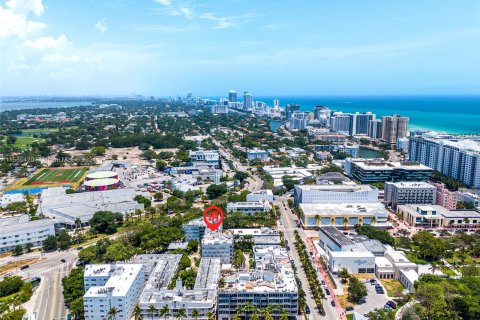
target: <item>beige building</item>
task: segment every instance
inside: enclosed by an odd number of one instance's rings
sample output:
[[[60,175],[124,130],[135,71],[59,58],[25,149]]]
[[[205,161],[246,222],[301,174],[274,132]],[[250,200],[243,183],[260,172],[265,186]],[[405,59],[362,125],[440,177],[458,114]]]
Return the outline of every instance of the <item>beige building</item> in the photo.
[[[398,205],[396,214],[412,226],[432,228],[438,227],[449,228],[480,228],[480,213],[472,210],[454,210],[452,211],[438,205]]]

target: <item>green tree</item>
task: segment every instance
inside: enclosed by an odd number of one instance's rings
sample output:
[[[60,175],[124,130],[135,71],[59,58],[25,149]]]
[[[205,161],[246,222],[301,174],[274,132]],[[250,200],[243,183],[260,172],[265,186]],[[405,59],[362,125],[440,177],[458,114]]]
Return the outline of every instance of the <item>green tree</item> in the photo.
[[[141,316],[141,309],[139,305],[137,304],[134,308],[132,314],[132,315],[134,318],[134,320],[140,320]]]
[[[338,276],[342,279],[342,283],[346,283],[348,278],[350,278],[350,275],[347,269],[346,268],[342,268],[339,272]]]
[[[366,296],[368,292],[366,287],[364,283],[363,283],[357,278],[353,276],[352,276],[349,281],[348,290],[348,301],[355,303],[358,303],[362,298],[366,297]]]
[[[44,240],[42,244],[43,250],[48,252],[57,250],[58,246],[58,242],[56,237],[54,235],[50,235]]]
[[[141,204],[144,204],[144,207],[145,209],[150,207],[151,205],[151,200],[141,195],[138,195],[134,197],[134,200]]]
[[[214,199],[226,193],[227,191],[227,186],[224,184],[212,184],[207,187],[206,192],[210,199]]]
[[[110,211],[99,211],[95,213],[90,221],[90,227],[94,230],[99,233],[114,234],[117,230],[117,224],[123,221],[123,216],[119,213],[114,213]]]
[[[395,312],[394,312],[390,310],[380,309],[376,309],[372,311],[371,311],[368,313],[367,314],[368,319],[373,320],[395,320]]]
[[[196,320],[198,320],[199,315],[200,317],[200,313],[197,309],[193,309],[192,312],[192,317]]]
[[[116,317],[118,313],[118,309],[114,307],[111,307],[108,312],[107,317],[107,319],[112,320],[116,320]]]
[[[154,315],[156,314],[157,310],[155,306],[156,305],[151,304],[153,305],[150,305],[147,311],[150,315],[152,320],[154,319]]]
[[[186,317],[186,314],[185,309],[179,309],[177,313],[177,319],[179,320]]]
[[[170,317],[169,309],[168,305],[164,305],[160,310],[160,316],[163,317],[161,316],[165,317],[165,320],[169,315]]]
[[[167,165],[167,163],[165,161],[161,160],[157,160],[155,166],[156,164],[156,168],[160,171],[164,171]]]
[[[153,197],[155,197],[153,198],[157,201],[159,201],[163,200],[163,193],[161,192],[156,192]]]
[[[70,247],[71,243],[71,237],[66,229],[62,229],[57,236],[57,240],[59,249],[64,250],[68,249]]]
[[[16,245],[13,250],[13,256],[18,256],[22,255],[23,251],[23,247],[20,245]]]

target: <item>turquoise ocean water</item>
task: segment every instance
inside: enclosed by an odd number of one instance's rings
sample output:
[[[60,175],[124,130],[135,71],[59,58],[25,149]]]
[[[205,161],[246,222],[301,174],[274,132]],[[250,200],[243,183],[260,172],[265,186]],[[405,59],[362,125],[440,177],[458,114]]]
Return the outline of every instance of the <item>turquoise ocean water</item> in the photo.
[[[347,112],[371,112],[377,114],[377,117],[384,115],[400,114],[410,118],[409,125],[409,129],[424,129],[452,133],[480,133],[480,95],[472,95],[470,96],[383,96],[367,97],[368,96],[337,97],[255,97],[255,100],[260,100],[265,102],[269,105],[273,105],[273,99],[279,99],[281,107],[289,103],[296,103],[300,105],[302,111],[312,111],[316,105],[326,106],[332,110]]]

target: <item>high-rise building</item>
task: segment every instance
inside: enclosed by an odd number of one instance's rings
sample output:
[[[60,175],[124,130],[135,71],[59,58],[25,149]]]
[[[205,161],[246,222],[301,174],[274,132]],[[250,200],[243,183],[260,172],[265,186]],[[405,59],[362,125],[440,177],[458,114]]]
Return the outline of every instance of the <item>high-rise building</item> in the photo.
[[[362,113],[357,112],[353,114],[349,114],[350,118],[349,134],[351,135],[368,134],[369,122],[370,121],[375,120],[376,116],[377,115],[370,113],[372,112]]]
[[[237,95],[235,90],[230,90],[229,95],[229,100],[227,101],[232,102],[237,102]]]
[[[308,114],[310,113],[306,112],[300,112],[296,111],[298,112],[293,112],[289,120],[289,128],[292,130],[301,130],[305,129],[308,125],[309,121]]]
[[[333,131],[345,134],[349,134],[350,132],[350,117],[348,114],[344,114],[340,112],[335,112],[330,118],[330,127]]]
[[[274,99],[273,101],[274,109],[278,110],[280,107],[280,101],[278,99]]]
[[[300,111],[300,105],[296,104],[287,104],[285,108],[285,114],[286,120],[290,120],[292,113],[296,111]]]
[[[368,131],[367,135],[374,140],[381,139],[382,135],[382,120],[380,119],[373,119],[368,122]]]
[[[244,109],[248,109],[253,108],[253,95],[248,92],[244,92],[244,100],[243,105],[244,103]]]
[[[480,188],[480,136],[471,136],[446,138],[440,135],[423,135],[425,136],[411,138],[409,144],[409,160],[419,162],[436,170],[471,187]]]
[[[382,135],[381,139],[388,143],[395,144],[398,138],[403,138],[407,136],[408,129],[408,125],[409,117],[403,117],[399,115],[394,115],[390,116],[382,116]]]

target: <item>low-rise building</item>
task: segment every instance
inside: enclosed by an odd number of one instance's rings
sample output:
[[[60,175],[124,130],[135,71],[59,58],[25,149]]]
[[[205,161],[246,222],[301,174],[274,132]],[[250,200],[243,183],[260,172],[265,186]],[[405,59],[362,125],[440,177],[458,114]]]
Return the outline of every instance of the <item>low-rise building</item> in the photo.
[[[409,204],[429,204],[434,205],[436,202],[437,189],[434,185],[421,181],[411,181],[409,182],[385,182],[384,187],[384,196],[386,205],[392,207],[394,210],[398,205]]]
[[[315,228],[321,226],[333,226],[351,228],[358,224],[361,225],[370,225],[385,228],[389,226],[389,222],[387,221],[388,213],[383,205],[377,201],[373,203],[316,203],[303,203],[299,205],[302,211],[301,223],[307,228]]]
[[[434,170],[420,163],[408,162],[394,162],[377,159],[370,160],[366,159],[357,159],[347,158],[345,161],[345,169],[349,168],[350,172],[346,172],[356,180],[366,184],[370,183],[391,181],[395,182],[400,181],[428,181],[433,171]]]
[[[303,203],[370,203],[378,201],[378,189],[369,185],[339,184],[322,184],[318,185],[294,185],[294,200],[296,205]]]
[[[339,272],[341,269],[345,268],[352,274],[363,274],[367,273],[374,274],[375,272],[375,258],[374,254],[369,251],[365,250],[366,251],[333,251],[329,252],[329,261],[328,267],[331,273],[335,274]]]
[[[242,212],[248,214],[253,214],[261,212],[266,212],[271,211],[272,207],[268,201],[261,200],[263,201],[258,201],[236,202],[228,202],[227,205],[227,212]]]
[[[201,249],[202,257],[220,258],[223,264],[230,264],[232,260],[233,254],[233,246],[234,242],[233,240],[233,236],[216,231],[214,232],[206,232],[202,240],[201,245]]]
[[[0,198],[0,207],[2,208],[6,208],[9,204],[17,202],[21,202],[25,201],[25,198],[23,193],[15,193],[11,194],[3,194]]]
[[[30,221],[28,215],[18,215],[0,218],[0,253],[11,251],[13,251],[16,246],[20,246],[25,247],[28,243],[35,247],[41,246],[43,242],[48,236],[55,235],[54,221],[50,219],[46,219]]]
[[[275,318],[280,318],[283,309],[287,316],[292,319],[298,316],[298,289],[296,283],[295,276],[286,249],[278,246],[254,246],[254,267],[252,271],[241,271],[225,276],[225,285],[219,288],[218,299],[218,315],[217,319],[225,320],[233,318],[238,312],[240,317],[246,317],[245,311],[240,307],[249,301],[256,309],[263,309],[271,305],[275,305],[281,307],[273,309],[271,315]]]
[[[274,187],[278,188],[283,187],[282,176],[289,176],[294,180],[298,180],[302,181],[303,179],[312,177],[312,171],[307,168],[302,168],[294,166],[286,167],[277,167],[268,165],[270,166],[263,166],[263,170],[267,173],[273,178],[274,182]]]
[[[247,159],[250,160],[259,159],[263,161],[269,160],[269,155],[267,151],[256,148],[252,148],[254,149],[248,149],[247,152]]]
[[[103,320],[109,316],[109,311],[113,308],[117,309],[116,319],[130,319],[136,303],[144,284],[144,266],[141,264],[115,264],[113,265],[106,264],[102,265],[86,265],[84,273],[84,283],[85,293],[83,299],[85,320]]]
[[[171,289],[166,289],[178,265],[178,260],[175,265],[161,265],[156,268],[156,273],[151,276],[140,297],[139,302],[143,319],[150,319],[157,320],[164,319],[165,316],[161,313],[161,309],[166,307],[169,311],[169,316],[175,318],[179,317],[179,311],[183,310],[185,313],[184,317],[188,319],[198,319],[207,320],[210,313],[215,314],[217,302],[217,286],[220,275],[221,261],[217,258],[208,258],[202,257],[198,270],[197,277],[194,285],[192,289],[185,288],[180,277],[177,278],[175,288]],[[155,308],[155,313],[150,311],[152,304]],[[199,313],[194,316],[194,309]]]
[[[246,200],[248,202],[264,201],[273,202],[274,200],[274,198],[272,190],[266,189],[264,189],[248,194],[247,193]]]
[[[472,193],[468,192],[457,192],[457,196],[458,202],[465,202],[471,204],[472,206],[476,208],[480,208],[480,196],[477,194]]]
[[[446,188],[445,184],[441,183],[433,183],[433,184],[437,189],[436,200],[436,204],[444,207],[448,209],[449,210],[455,210],[457,206],[457,201],[458,201],[456,192],[450,191]]]
[[[397,215],[408,223],[413,226],[420,227],[435,228],[433,227],[454,228],[476,228],[480,227],[480,213],[473,210],[450,210],[438,205],[401,205],[397,207]]]
[[[280,236],[278,230],[270,228],[264,227],[262,228],[235,229],[229,229],[227,232],[231,233],[235,238],[239,237],[242,238],[247,237],[251,237],[255,245],[280,245],[281,241]]]
[[[189,241],[194,240],[201,241],[205,233],[206,226],[204,221],[203,218],[197,218],[199,219],[194,219],[182,225],[182,228],[185,234],[185,241]]]
[[[193,165],[199,166],[204,165],[210,166],[218,169],[220,165],[220,161],[219,154],[217,150],[206,150],[202,148],[197,149],[199,150],[194,151],[190,150],[189,152],[189,156]]]

